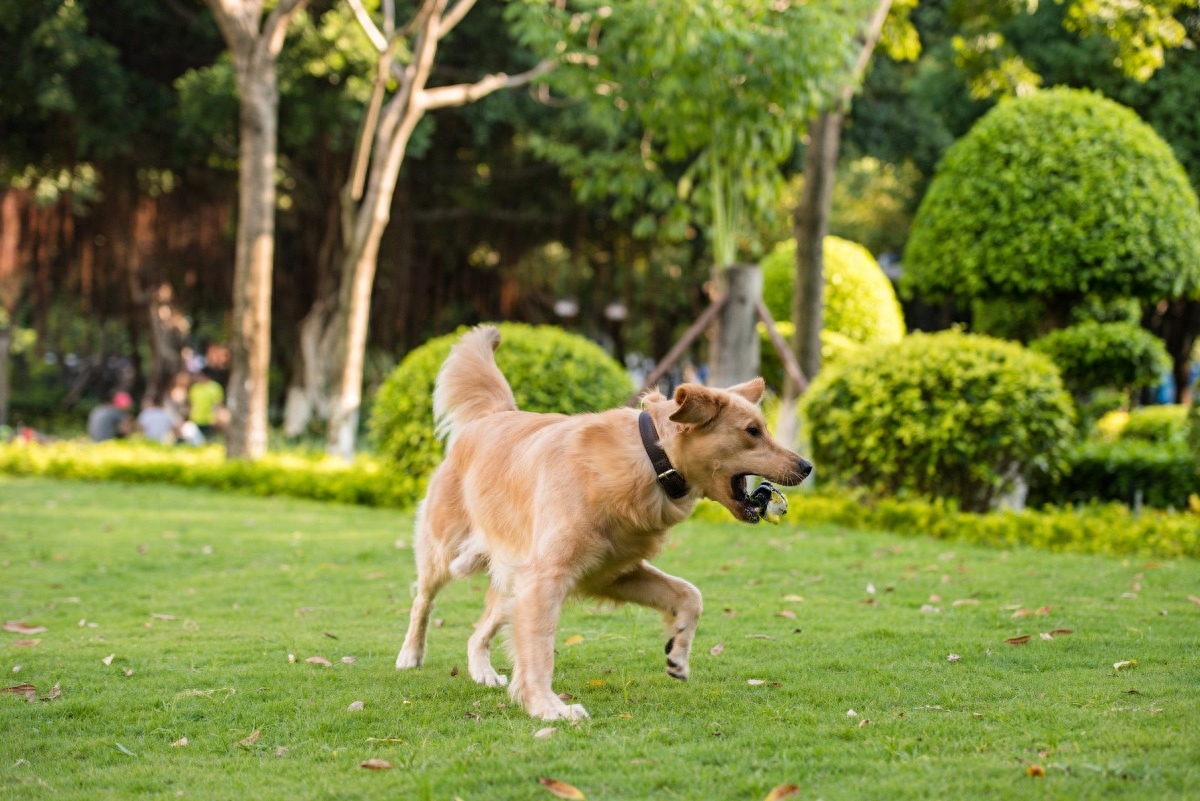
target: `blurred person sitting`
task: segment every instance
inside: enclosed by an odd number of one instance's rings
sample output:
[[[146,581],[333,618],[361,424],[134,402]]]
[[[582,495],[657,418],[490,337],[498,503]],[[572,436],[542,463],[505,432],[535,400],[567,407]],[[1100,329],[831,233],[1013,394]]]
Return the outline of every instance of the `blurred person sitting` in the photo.
[[[169,409],[157,403],[153,397],[148,396],[143,400],[142,408],[137,418],[138,427],[146,438],[151,441],[166,445],[174,444],[178,437],[178,433],[182,420]]]
[[[129,413],[132,406],[132,399],[128,392],[119,391],[114,394],[109,402],[96,406],[89,414],[87,424],[87,434],[92,441],[99,442],[125,437],[132,428],[132,420]]]
[[[197,426],[200,432],[206,439],[212,437],[217,423],[218,409],[224,401],[224,391],[220,384],[212,380],[206,372],[202,371],[195,375],[193,382],[188,392],[188,399],[190,408],[189,420]]]

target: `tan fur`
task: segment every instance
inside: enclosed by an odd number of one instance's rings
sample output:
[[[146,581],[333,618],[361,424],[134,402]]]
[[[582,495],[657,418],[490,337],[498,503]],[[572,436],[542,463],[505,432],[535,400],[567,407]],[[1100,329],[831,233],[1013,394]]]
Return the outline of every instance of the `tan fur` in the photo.
[[[687,496],[674,501],[661,489],[638,432],[638,411],[626,408],[572,416],[519,412],[493,357],[500,332],[480,326],[464,336],[440,371],[434,396],[440,431],[450,439],[446,459],[435,472],[417,515],[415,546],[418,580],[409,629],[395,665],[401,669],[422,664],[433,596],[451,579],[486,569],[491,579],[485,612],[468,644],[468,667],[473,680],[490,687],[508,683],[490,664],[490,643],[504,622],[512,626],[513,668],[509,692],[532,716],[547,720],[587,716],[582,706],[565,704],[552,690],[554,639],[562,602],[571,594],[641,604],[661,611],[668,628],[667,666],[671,677],[687,679],[690,648],[702,608],[700,592],[688,582],[661,572],[646,561],[658,552],[670,527],[686,518],[702,496],[719,501],[741,519],[749,517],[730,489],[734,475],[753,474],[781,484],[798,484],[812,467],[770,437],[757,403],[764,389],[761,378],[724,390],[685,383],[670,400],[655,391],[644,398],[666,454],[692,488]]]

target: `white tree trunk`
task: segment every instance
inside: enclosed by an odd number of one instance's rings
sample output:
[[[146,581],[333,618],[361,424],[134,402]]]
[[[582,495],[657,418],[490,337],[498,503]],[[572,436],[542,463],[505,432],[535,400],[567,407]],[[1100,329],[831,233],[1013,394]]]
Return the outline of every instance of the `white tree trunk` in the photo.
[[[719,316],[712,358],[712,369],[710,384],[717,387],[727,387],[750,380],[760,374],[761,345],[756,326],[758,318],[755,300],[761,298],[763,282],[761,268],[752,264],[735,264],[725,270],[728,298]]]

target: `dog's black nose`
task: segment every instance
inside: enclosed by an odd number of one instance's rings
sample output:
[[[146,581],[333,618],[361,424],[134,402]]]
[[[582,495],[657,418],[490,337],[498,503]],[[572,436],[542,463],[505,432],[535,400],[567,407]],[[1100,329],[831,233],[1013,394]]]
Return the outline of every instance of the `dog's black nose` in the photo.
[[[797,473],[802,481],[806,479],[811,474],[813,467],[811,463],[801,457],[797,464]]]

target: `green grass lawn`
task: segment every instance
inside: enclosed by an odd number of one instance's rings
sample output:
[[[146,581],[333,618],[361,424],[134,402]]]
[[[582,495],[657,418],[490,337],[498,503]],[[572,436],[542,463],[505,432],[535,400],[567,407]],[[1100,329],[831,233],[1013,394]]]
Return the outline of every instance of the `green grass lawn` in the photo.
[[[550,776],[578,787],[590,799],[762,799],[776,784],[799,783],[804,799],[1053,798],[1195,798],[1200,791],[1200,618],[1200,564],[1010,551],[789,523],[778,527],[691,523],[680,527],[656,565],[693,581],[707,603],[686,685],[666,677],[659,620],[650,611],[572,603],[560,625],[555,687],[588,708],[591,720],[557,724],[547,740],[533,736],[547,724],[526,717],[501,690],[480,688],[467,677],[465,644],[483,601],[483,579],[455,583],[440,596],[425,667],[397,673],[392,666],[405,630],[412,578],[411,517],[392,511],[162,487],[0,479],[0,618],[47,629],[35,634],[0,633],[4,686],[31,683],[43,697],[59,684],[60,698],[30,703],[21,694],[0,695],[0,795],[19,798],[314,798],[549,799],[537,778]],[[358,766],[374,757],[396,768],[375,772]],[[1005,642],[1029,634],[1025,646]]]

